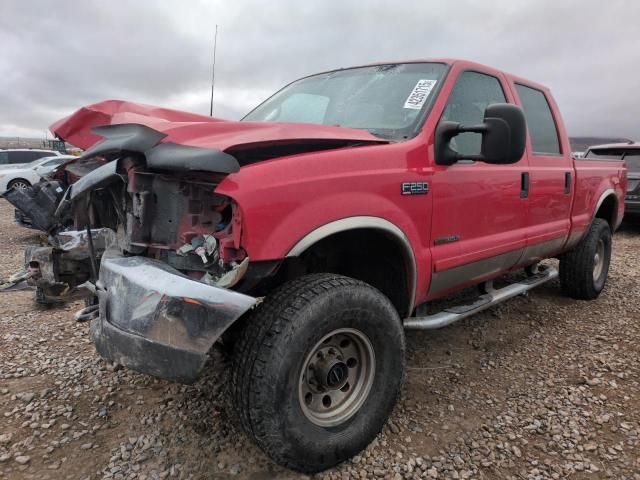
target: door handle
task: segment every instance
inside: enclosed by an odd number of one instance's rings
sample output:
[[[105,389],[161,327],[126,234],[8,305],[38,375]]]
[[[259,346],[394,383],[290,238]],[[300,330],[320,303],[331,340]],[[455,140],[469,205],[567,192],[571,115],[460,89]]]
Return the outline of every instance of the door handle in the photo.
[[[529,194],[530,182],[529,173],[527,172],[522,172],[521,177],[521,187],[520,198],[527,198]]]
[[[571,181],[572,177],[571,172],[565,172],[565,176],[564,193],[567,194],[571,193]]]

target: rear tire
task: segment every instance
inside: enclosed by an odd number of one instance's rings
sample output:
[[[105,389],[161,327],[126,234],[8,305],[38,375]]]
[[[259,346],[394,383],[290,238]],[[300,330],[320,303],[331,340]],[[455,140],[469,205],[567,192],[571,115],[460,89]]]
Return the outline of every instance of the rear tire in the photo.
[[[605,220],[597,218],[593,221],[587,234],[573,250],[563,255],[560,260],[560,268],[559,275],[563,293],[575,299],[591,300],[597,298],[604,287],[606,283],[611,257],[612,244],[610,227]]]
[[[377,290],[361,281],[333,274],[314,274],[291,281],[278,288],[251,314],[235,348],[233,367],[233,391],[236,409],[244,430],[276,462],[285,467],[308,473],[318,472],[346,460],[366,447],[383,427],[399,395],[403,377],[405,345],[403,328],[397,312],[389,300]]]

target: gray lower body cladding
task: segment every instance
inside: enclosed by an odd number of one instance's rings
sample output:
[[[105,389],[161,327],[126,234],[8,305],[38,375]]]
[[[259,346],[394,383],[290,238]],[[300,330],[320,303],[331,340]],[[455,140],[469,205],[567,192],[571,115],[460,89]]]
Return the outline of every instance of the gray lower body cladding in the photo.
[[[102,262],[97,289],[100,304],[98,317],[92,321],[91,336],[101,356],[135,370],[161,378],[182,383],[191,383],[197,378],[207,359],[207,354],[220,335],[256,303],[255,298],[232,291],[207,285],[190,279],[162,262],[143,257],[112,257],[104,256]]]

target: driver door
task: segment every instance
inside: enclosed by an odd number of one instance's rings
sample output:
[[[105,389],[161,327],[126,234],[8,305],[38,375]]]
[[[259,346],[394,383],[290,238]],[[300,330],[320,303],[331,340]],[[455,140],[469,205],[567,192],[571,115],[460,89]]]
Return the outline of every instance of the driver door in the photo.
[[[432,252],[432,276],[427,299],[437,298],[465,286],[472,285],[496,276],[514,266],[520,258],[526,245],[527,201],[523,180],[527,178],[527,158],[525,154],[519,162],[506,165],[495,165],[475,161],[460,161],[450,166],[434,165],[433,191]],[[468,126],[482,123],[486,106],[495,103],[515,103],[501,74],[466,70],[458,74],[440,119],[458,122]],[[481,134],[463,133],[453,139],[451,146],[460,153],[480,154]]]

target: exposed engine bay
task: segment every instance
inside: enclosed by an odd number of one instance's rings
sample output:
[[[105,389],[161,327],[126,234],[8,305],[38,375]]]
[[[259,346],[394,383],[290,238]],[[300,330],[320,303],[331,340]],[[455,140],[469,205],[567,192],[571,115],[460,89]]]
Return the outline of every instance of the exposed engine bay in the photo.
[[[214,193],[215,187],[226,174],[239,168],[230,156],[218,151],[170,144],[156,144],[162,136],[147,127],[118,125],[100,128],[105,139],[51,179],[28,191],[11,191],[5,198],[30,215],[34,226],[48,232],[48,245],[28,247],[25,253],[28,283],[37,287],[37,301],[48,303],[94,296],[92,284],[97,281],[100,260],[105,253],[110,256],[143,256],[164,262],[190,278],[210,285],[228,288],[233,287],[247,270],[249,260],[240,245],[241,231],[240,210],[231,198]],[[122,137],[123,130],[130,135],[127,151],[108,146],[115,136]],[[198,164],[198,157],[208,156],[207,169],[220,171],[204,171],[204,166]],[[190,157],[190,167],[196,166],[197,172],[183,167],[185,157]],[[222,164],[210,160],[217,155]]]

